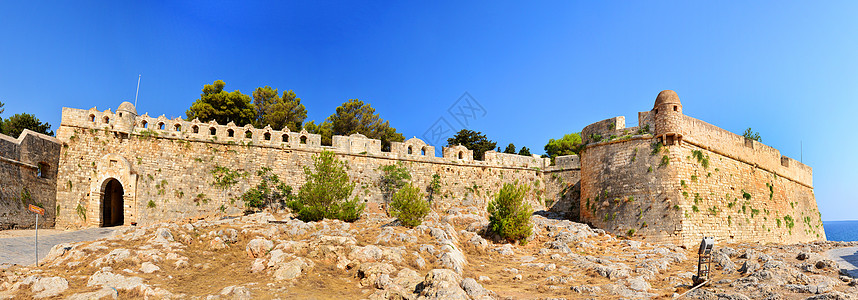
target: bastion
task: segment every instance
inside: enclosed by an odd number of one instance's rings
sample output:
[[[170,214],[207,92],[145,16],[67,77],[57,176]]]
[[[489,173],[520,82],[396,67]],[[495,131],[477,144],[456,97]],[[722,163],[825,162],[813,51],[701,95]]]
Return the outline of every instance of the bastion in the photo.
[[[638,127],[625,127],[625,117],[617,117],[597,122],[585,127],[581,135],[586,145],[581,157],[580,220],[619,235],[642,236],[652,241],[688,245],[695,245],[705,236],[714,236],[718,242],[761,242],[788,243],[824,241],[825,235],[812,187],[812,168],[783,155],[776,149],[683,114],[682,104],[674,91],[667,90],[659,93],[652,110],[638,113]]]
[[[312,167],[313,156],[328,150],[347,163],[349,176],[356,186],[352,196],[366,203],[368,212],[383,212],[386,208],[380,187],[381,167],[398,163],[410,170],[413,184],[425,190],[436,173],[442,184],[432,204],[436,211],[486,206],[505,182],[529,185],[527,200],[535,210],[561,212],[574,221],[584,222],[617,235],[630,236],[651,242],[695,245],[702,236],[715,236],[719,242],[762,242],[793,243],[826,239],[813,193],[811,167],[779,154],[778,150],[685,115],[678,97],[672,90],[660,92],[651,111],[638,113],[638,127],[625,127],[625,117],[617,117],[593,123],[582,130],[584,145],[581,155],[561,156],[552,161],[535,155],[525,156],[488,151],[482,160],[473,160],[473,151],[461,146],[443,147],[437,157],[435,147],[415,138],[392,143],[389,151],[383,151],[381,141],[360,135],[333,136],[331,145],[322,145],[320,134],[201,121],[139,115],[132,103],[124,102],[114,110],[64,108],[56,139],[26,131],[16,140],[0,135],[0,172],[0,208],[6,227],[29,228],[25,203],[38,203],[46,208],[50,226],[73,228],[138,224],[238,215],[245,209],[240,196],[259,183],[263,172],[270,172],[297,191],[305,180],[304,168]],[[218,175],[234,176],[237,183],[227,186],[215,184]]]

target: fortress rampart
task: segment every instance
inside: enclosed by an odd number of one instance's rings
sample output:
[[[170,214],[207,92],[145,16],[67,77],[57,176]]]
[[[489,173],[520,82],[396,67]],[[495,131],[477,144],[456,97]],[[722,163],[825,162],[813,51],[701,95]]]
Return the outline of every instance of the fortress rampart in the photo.
[[[311,167],[314,154],[330,150],[347,163],[349,176],[356,186],[352,196],[366,202],[369,211],[383,211],[386,205],[379,185],[382,165],[401,164],[411,172],[413,185],[426,189],[435,174],[441,177],[441,191],[433,196],[435,210],[472,209],[479,214],[503,184],[517,182],[531,187],[526,198],[534,208],[565,212],[573,220],[585,222],[618,235],[633,235],[646,241],[693,245],[703,236],[714,236],[721,242],[806,242],[826,239],[812,187],[812,169],[759,142],[745,138],[683,114],[682,105],[676,93],[664,90],[656,99],[652,110],[638,113],[638,126],[626,127],[625,117],[610,118],[588,125],[581,131],[585,146],[581,156],[558,156],[552,166],[550,159],[488,151],[482,160],[474,160],[472,151],[462,146],[443,147],[438,157],[435,147],[415,138],[392,143],[389,151],[382,151],[381,141],[360,135],[333,136],[331,146],[321,145],[321,135],[230,124],[138,115],[132,104],[123,102],[115,112],[64,108],[56,139],[25,132],[20,140],[0,139],[4,155],[0,160],[4,211],[16,226],[26,226],[18,199],[22,187],[42,186],[32,199],[45,205],[50,217],[56,214],[56,226],[62,228],[105,226],[240,214],[244,209],[240,196],[259,182],[263,172],[274,174],[296,191],[305,182],[304,167]],[[218,176],[230,176],[236,183],[225,186],[214,184]],[[33,169],[43,164],[48,178],[33,178]]]
[[[682,114],[682,107],[678,97],[671,90],[660,93],[652,111],[639,113],[639,127],[625,128],[625,117],[610,118],[587,126],[581,133],[587,144],[581,159],[581,219],[598,227],[607,229],[617,234],[635,235],[657,241],[694,245],[703,236],[715,236],[717,240],[733,242],[805,242],[826,239],[813,193],[811,168],[781,154],[778,150]]]
[[[53,227],[55,219],[56,183],[58,162],[60,155],[61,142],[55,138],[28,130],[24,130],[17,140],[0,133],[0,229],[23,228],[32,228],[35,224],[34,213],[28,212],[28,206],[32,204],[46,208],[46,214],[40,221],[40,227]]]
[[[570,207],[573,200],[569,194],[564,201],[554,200],[556,194],[548,195],[543,176],[544,169],[577,181],[577,157],[560,158],[560,166],[550,166],[550,159],[534,156],[524,156],[488,151],[483,161],[474,160],[472,151],[462,146],[443,147],[441,157],[435,157],[435,148],[416,138],[392,143],[390,152],[381,151],[381,141],[357,134],[333,137],[331,146],[321,146],[321,136],[315,134],[236,126],[161,117],[137,116],[132,105],[124,102],[116,112],[64,108],[62,122],[56,136],[66,144],[59,168],[58,199],[60,207],[70,207],[70,213],[59,215],[57,227],[103,226],[133,222],[140,223],[238,213],[243,209],[242,203],[234,200],[260,181],[256,173],[266,167],[297,191],[304,181],[303,167],[312,165],[312,156],[324,150],[331,151],[348,163],[350,176],[356,184],[354,195],[367,202],[369,210],[382,210],[385,203],[378,185],[381,166],[402,163],[412,174],[414,184],[422,188],[427,187],[434,174],[440,175],[442,188],[433,205],[441,209],[471,206],[484,207],[495,192],[505,183],[517,182],[531,185],[530,200],[536,209],[547,209],[546,205]],[[235,186],[221,190],[212,185],[214,167],[221,167],[237,173],[242,179]]]

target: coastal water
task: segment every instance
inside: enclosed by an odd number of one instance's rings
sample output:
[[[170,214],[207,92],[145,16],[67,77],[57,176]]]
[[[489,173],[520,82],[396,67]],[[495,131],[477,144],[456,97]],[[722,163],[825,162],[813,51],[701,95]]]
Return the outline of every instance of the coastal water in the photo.
[[[823,225],[826,235],[827,240],[832,241],[858,241],[858,220],[851,221],[823,221]]]

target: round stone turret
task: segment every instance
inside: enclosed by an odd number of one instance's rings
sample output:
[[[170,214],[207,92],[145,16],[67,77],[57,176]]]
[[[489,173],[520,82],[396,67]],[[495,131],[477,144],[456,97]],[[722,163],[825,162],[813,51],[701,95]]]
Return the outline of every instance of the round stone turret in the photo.
[[[118,119],[114,126],[114,130],[115,130],[121,133],[130,134],[133,130],[134,125],[137,114],[136,109],[132,103],[126,101],[126,102],[121,103],[117,110],[116,109]]]
[[[683,134],[681,125],[682,119],[682,105],[678,96],[673,90],[664,90],[659,93],[655,101],[653,109],[655,127],[654,132],[655,137],[665,145],[670,145],[681,142]]]

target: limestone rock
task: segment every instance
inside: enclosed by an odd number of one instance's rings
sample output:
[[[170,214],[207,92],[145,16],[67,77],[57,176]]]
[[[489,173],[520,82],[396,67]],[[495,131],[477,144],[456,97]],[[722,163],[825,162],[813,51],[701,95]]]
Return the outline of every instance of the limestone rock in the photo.
[[[97,291],[82,293],[74,294],[65,299],[68,300],[83,300],[104,299],[118,299],[118,291],[115,289],[109,287],[105,287]]]
[[[274,243],[269,240],[261,238],[257,238],[252,240],[248,243],[246,247],[246,251],[248,255],[254,258],[260,257],[266,254],[274,247]]]
[[[315,264],[310,260],[305,259],[301,258],[297,258],[279,267],[274,273],[275,279],[279,281],[284,280],[290,280],[296,278],[300,276],[305,272],[314,268]]]
[[[93,274],[88,281],[87,286],[101,286],[124,290],[128,290],[145,287],[145,285],[142,278],[136,277],[128,277],[107,271],[100,270]]]
[[[419,294],[419,299],[458,299],[467,300],[470,298],[460,285],[462,279],[455,271],[447,269],[434,269],[429,272],[422,283],[422,289]]]
[[[41,298],[52,297],[57,295],[63,292],[68,289],[68,281],[61,277],[44,277],[35,282],[31,287],[31,291],[35,294],[34,298]]]
[[[160,267],[150,262],[144,262],[141,266],[141,271],[144,273],[149,274],[158,271],[160,271]]]

